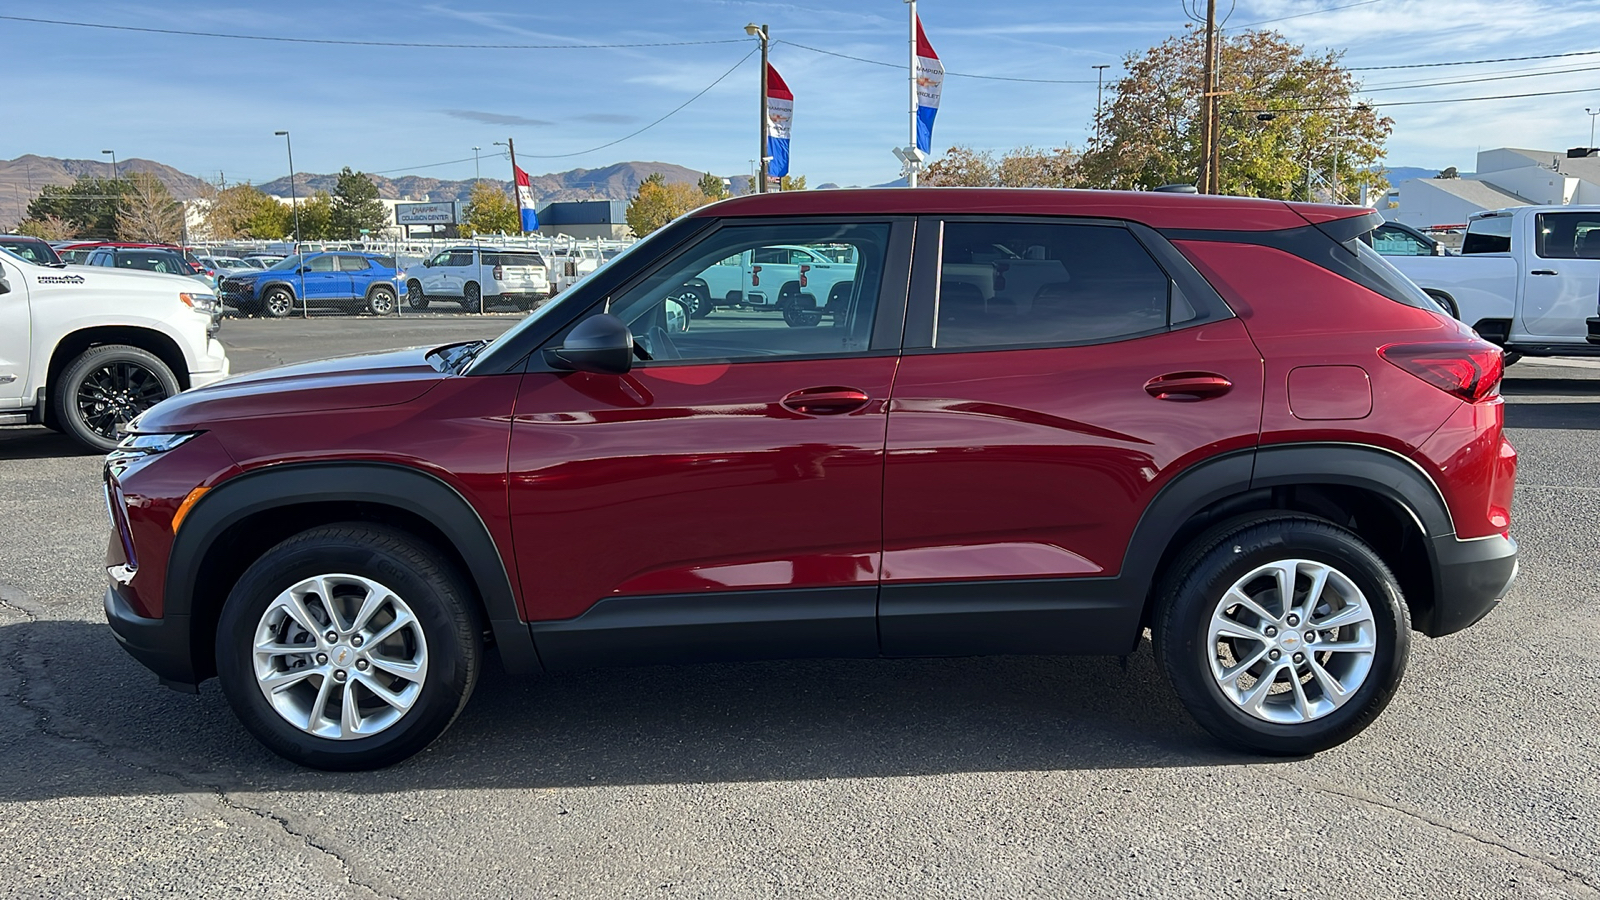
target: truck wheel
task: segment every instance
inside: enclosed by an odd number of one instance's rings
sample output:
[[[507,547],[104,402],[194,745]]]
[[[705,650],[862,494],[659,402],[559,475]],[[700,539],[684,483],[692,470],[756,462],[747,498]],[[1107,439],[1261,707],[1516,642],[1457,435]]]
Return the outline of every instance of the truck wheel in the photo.
[[[419,282],[413,280],[407,284],[407,303],[410,308],[417,311],[427,310],[430,301],[425,294]]]
[[[109,344],[91,348],[70,362],[50,389],[50,401],[54,418],[63,431],[91,449],[104,453],[114,449],[122,436],[119,429],[141,413],[182,390],[179,382],[169,367],[154,355],[140,348],[125,345]]]
[[[1364,730],[1388,704],[1402,679],[1409,651],[1410,619],[1396,579],[1382,560],[1358,536],[1323,519],[1284,515],[1225,523],[1201,536],[1180,558],[1164,582],[1152,630],[1157,659],[1191,716],[1218,739],[1242,749],[1273,755],[1305,755],[1334,747]]]
[[[367,296],[367,311],[373,315],[380,316],[386,316],[395,312],[397,306],[394,291],[386,286],[378,286],[371,289]]]
[[[422,750],[446,730],[466,704],[481,668],[481,618],[461,575],[440,554],[403,531],[374,524],[349,522],[309,529],[272,547],[246,570],[230,590],[217,626],[215,659],[224,694],[242,724],[272,751],[297,764],[330,770],[376,769],[397,763]]]
[[[1425,291],[1429,296],[1444,307],[1450,316],[1459,320],[1460,316],[1459,308],[1453,298],[1446,294],[1436,291]]]
[[[460,305],[465,311],[475,313],[482,312],[484,308],[480,285],[470,282],[464,286],[464,295]]]
[[[288,316],[292,313],[294,305],[294,298],[292,293],[286,288],[279,286],[268,290],[263,298],[263,310],[268,317],[283,318]]]

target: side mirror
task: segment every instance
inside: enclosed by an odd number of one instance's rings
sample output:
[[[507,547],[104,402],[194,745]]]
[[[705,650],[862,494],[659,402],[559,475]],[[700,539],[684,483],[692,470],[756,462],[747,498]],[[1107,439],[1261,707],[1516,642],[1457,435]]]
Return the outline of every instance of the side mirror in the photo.
[[[664,329],[668,334],[680,334],[689,331],[690,313],[687,304],[678,297],[669,297],[664,302],[664,307],[663,311],[665,320]]]
[[[625,323],[615,316],[608,314],[598,314],[582,321],[569,332],[562,347],[544,351],[546,362],[554,368],[562,370],[621,375],[630,371],[633,359],[633,338]]]
[[[304,275],[309,273],[310,271],[309,267],[303,266],[298,268],[298,274]]]
[[[4,274],[0,274],[0,295],[8,294],[12,290],[7,279]]]

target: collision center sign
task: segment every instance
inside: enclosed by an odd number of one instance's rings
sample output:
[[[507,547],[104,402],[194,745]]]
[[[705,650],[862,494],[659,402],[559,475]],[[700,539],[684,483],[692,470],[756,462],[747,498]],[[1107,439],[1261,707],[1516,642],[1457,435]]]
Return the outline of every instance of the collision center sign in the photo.
[[[396,224],[401,225],[449,225],[458,223],[458,204],[454,202],[441,202],[439,203],[399,203],[395,204]]]

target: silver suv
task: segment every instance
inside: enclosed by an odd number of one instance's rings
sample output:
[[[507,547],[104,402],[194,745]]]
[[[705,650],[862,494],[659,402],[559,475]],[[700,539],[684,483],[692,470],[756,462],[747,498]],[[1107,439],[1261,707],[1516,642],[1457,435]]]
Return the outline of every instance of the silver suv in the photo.
[[[457,301],[467,312],[483,311],[485,302],[498,300],[526,311],[551,295],[547,264],[542,256],[535,250],[464,246],[445,250],[406,271],[404,278],[408,305],[415,310],[426,309],[433,299]]]

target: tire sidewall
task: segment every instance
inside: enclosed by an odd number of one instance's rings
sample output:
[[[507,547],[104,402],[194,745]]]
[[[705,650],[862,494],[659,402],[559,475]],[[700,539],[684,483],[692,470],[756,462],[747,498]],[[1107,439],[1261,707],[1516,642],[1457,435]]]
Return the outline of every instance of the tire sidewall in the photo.
[[[271,288],[263,295],[262,304],[262,311],[267,317],[282,318],[287,317],[293,312],[294,304],[293,294],[281,286]],[[283,306],[281,311],[275,309],[273,300],[281,297],[287,301]]]
[[[1158,651],[1184,703],[1202,726],[1227,742],[1253,750],[1284,755],[1310,754],[1342,743],[1368,726],[1389,702],[1403,677],[1410,646],[1410,616],[1392,575],[1380,559],[1355,536],[1330,524],[1303,520],[1285,520],[1249,527],[1221,542],[1200,557],[1169,601],[1173,603],[1157,641]],[[1245,712],[1223,693],[1210,668],[1212,649],[1207,642],[1210,617],[1223,593],[1238,580],[1259,566],[1283,559],[1305,559],[1329,565],[1348,577],[1365,596],[1373,613],[1378,646],[1365,681],[1352,698],[1334,712],[1308,723],[1282,724],[1264,721]]]
[[[397,300],[393,291],[385,287],[375,287],[369,293],[367,299],[367,306],[370,313],[377,316],[385,316],[393,313],[397,307]]]
[[[103,453],[109,452],[117,446],[118,438],[106,439],[90,429],[79,413],[77,395],[87,375],[93,370],[110,362],[132,362],[151,372],[161,384],[166,393],[163,401],[181,392],[181,386],[172,370],[156,356],[142,349],[125,345],[103,345],[88,350],[78,356],[62,370],[56,388],[52,388],[55,420],[62,430],[87,447]]]
[[[408,305],[414,310],[424,310],[428,308],[429,300],[418,282],[414,281],[408,283],[406,296]]]
[[[471,650],[473,634],[459,634],[460,619],[450,606],[467,609],[465,591],[442,565],[438,569],[439,578],[430,578],[389,547],[368,545],[331,529],[318,529],[315,540],[291,539],[267,552],[243,574],[230,593],[219,621],[216,642],[216,663],[224,693],[244,726],[274,752],[292,761],[320,769],[342,770],[380,768],[403,760],[422,750],[446,729],[464,703],[476,677],[476,661]],[[404,600],[420,623],[427,644],[428,674],[415,704],[391,727],[370,737],[346,742],[311,736],[281,718],[260,692],[254,671],[252,643],[263,612],[284,589],[308,577],[335,573],[361,576],[378,582]]]

